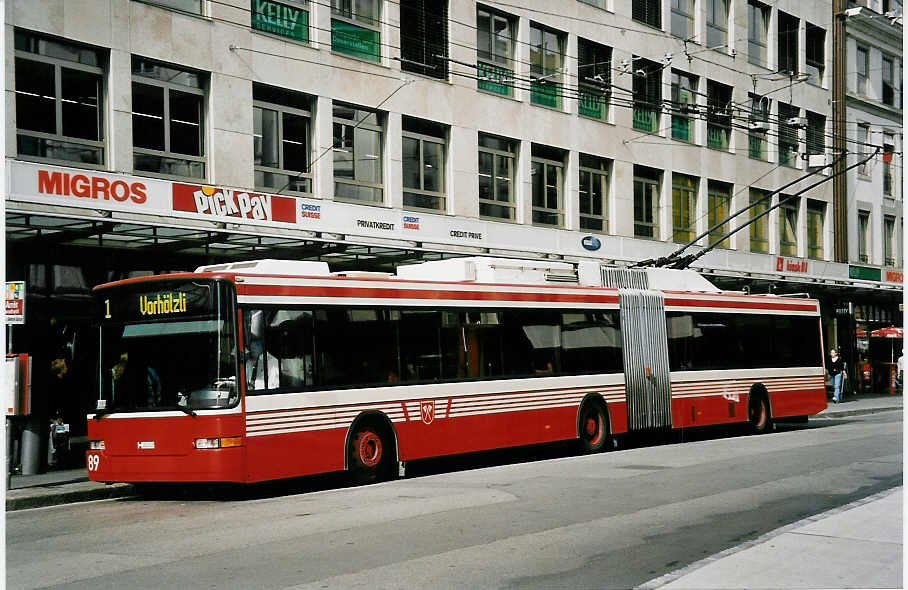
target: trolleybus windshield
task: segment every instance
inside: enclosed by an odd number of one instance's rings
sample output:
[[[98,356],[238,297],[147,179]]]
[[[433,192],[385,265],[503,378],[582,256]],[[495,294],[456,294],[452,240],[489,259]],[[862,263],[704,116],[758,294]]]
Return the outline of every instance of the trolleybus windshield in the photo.
[[[228,282],[207,280],[161,280],[110,287],[96,292],[100,321],[97,409],[106,412],[134,411],[215,409],[235,406],[239,398],[237,383],[237,355],[233,288]]]

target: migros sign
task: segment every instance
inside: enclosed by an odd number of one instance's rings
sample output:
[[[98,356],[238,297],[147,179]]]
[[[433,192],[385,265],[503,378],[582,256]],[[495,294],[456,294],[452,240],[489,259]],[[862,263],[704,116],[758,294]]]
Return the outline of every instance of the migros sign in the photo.
[[[37,172],[37,189],[40,194],[60,196],[71,196],[109,201],[123,202],[130,201],[137,204],[145,203],[147,199],[147,186],[142,182],[127,182],[123,180],[111,180],[105,177],[82,173],[73,173],[40,169]]]

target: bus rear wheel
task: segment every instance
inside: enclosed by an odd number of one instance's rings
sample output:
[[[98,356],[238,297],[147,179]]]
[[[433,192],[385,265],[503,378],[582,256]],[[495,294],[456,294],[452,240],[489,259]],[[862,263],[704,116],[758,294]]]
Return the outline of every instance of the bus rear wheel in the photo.
[[[579,418],[579,438],[582,451],[586,453],[597,453],[606,448],[610,437],[609,432],[608,420],[605,414],[605,409],[599,403],[586,403],[581,410]]]
[[[348,463],[351,477],[356,484],[365,484],[387,479],[391,464],[390,449],[379,430],[370,425],[365,425],[358,428],[351,438],[348,453],[349,459]]]
[[[752,394],[748,407],[748,420],[751,432],[754,434],[762,434],[768,432],[771,427],[771,419],[769,405],[765,395],[757,394]]]

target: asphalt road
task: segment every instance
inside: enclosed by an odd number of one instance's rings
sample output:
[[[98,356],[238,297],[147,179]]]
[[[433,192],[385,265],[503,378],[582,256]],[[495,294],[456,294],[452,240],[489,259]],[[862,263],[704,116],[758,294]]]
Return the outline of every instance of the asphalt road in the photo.
[[[723,430],[701,433],[681,443],[653,445],[633,440],[615,452],[579,457],[560,445],[410,465],[407,479],[358,488],[343,487],[338,477],[323,477],[238,491],[234,489],[164,489],[146,497],[27,510],[7,514],[7,582],[9,588],[315,588],[510,588],[531,589],[629,588],[761,535],[780,526],[902,484],[902,414],[894,412],[850,419],[811,421],[810,425],[783,426],[770,435],[725,437]]]

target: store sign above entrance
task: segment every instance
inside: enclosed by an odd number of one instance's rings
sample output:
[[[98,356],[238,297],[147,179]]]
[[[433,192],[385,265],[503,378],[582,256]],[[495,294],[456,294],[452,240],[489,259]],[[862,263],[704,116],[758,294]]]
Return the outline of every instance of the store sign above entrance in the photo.
[[[849,265],[849,278],[854,279],[860,279],[874,281],[881,281],[881,269],[877,268]]]
[[[255,193],[245,191],[201,185],[189,185],[178,183],[172,183],[173,210],[201,215],[207,218],[218,218],[226,220],[246,220],[256,222],[264,222],[273,221],[289,223],[296,223],[296,198]]]
[[[169,181],[105,173],[99,171],[58,167],[15,161],[9,161],[10,192],[7,199],[45,204],[70,206],[98,210],[114,210],[146,213],[169,214],[171,209],[169,201]]]
[[[885,281],[888,282],[900,283],[900,284],[904,283],[904,275],[902,271],[893,271],[887,270],[885,273]]]
[[[808,261],[803,259],[793,258],[788,258],[780,256],[776,258],[776,266],[775,270],[778,272],[806,274],[808,270]]]

